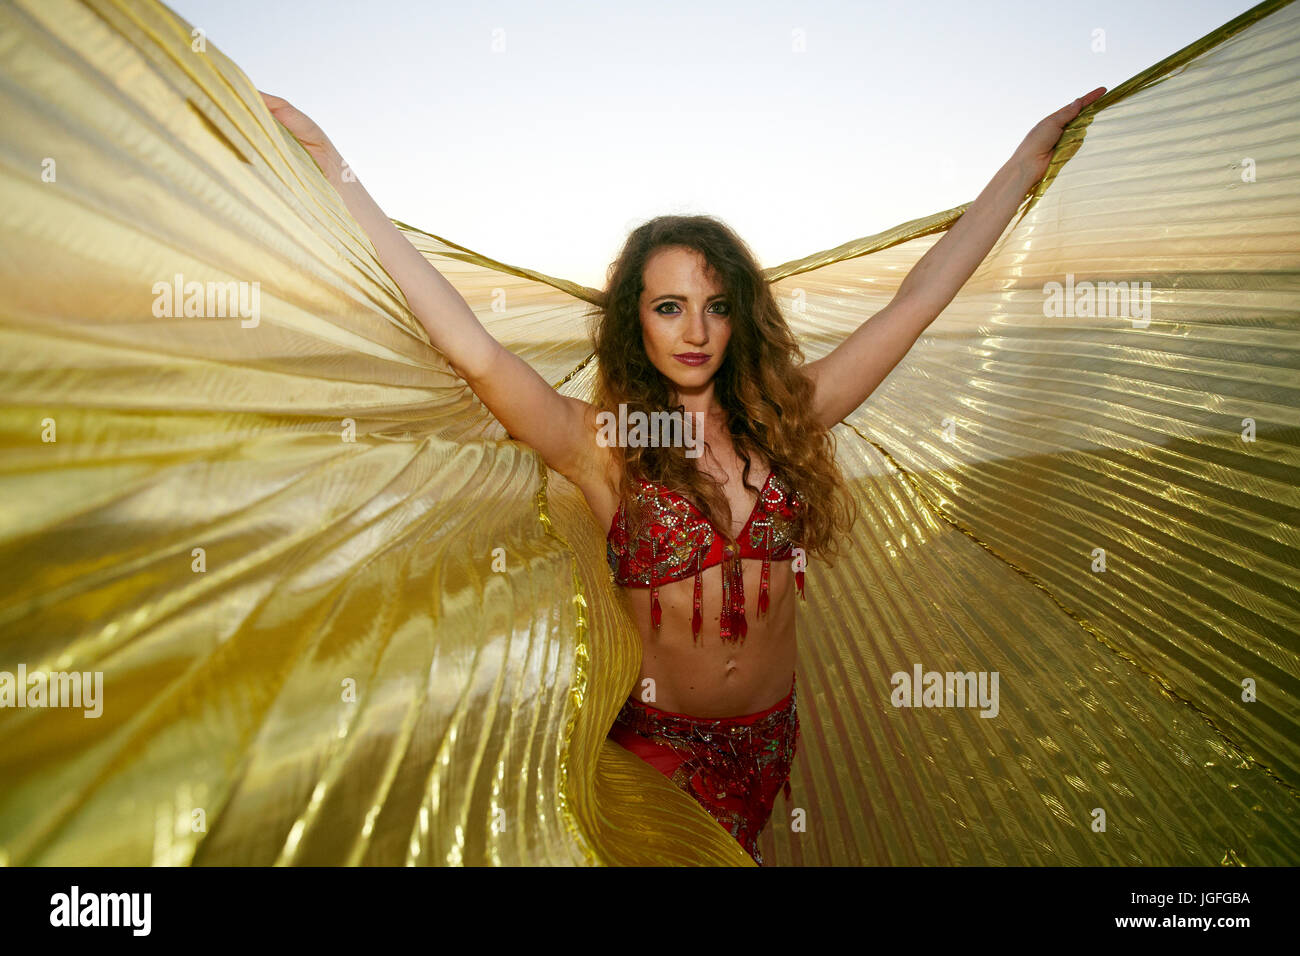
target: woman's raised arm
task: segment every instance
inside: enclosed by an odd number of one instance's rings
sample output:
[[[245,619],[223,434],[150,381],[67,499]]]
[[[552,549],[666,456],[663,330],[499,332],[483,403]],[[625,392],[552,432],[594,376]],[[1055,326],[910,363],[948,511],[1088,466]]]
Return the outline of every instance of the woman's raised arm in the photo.
[[[372,242],[386,271],[396,281],[413,313],[428,332],[430,340],[513,437],[536,449],[549,467],[574,480],[594,463],[594,407],[580,400],[560,395],[528,364],[502,346],[486,330],[461,295],[395,227],[354,175],[346,174],[340,154],[316,123],[279,96],[261,93],[274,117],[304,146]]]
[[[985,258],[1031,188],[1043,178],[1065,126],[1107,91],[1101,86],[1041,120],[965,212],[910,270],[892,300],[825,356],[805,366],[814,383],[814,416],[829,429],[859,407],[896,367],[925,330],[947,306]]]

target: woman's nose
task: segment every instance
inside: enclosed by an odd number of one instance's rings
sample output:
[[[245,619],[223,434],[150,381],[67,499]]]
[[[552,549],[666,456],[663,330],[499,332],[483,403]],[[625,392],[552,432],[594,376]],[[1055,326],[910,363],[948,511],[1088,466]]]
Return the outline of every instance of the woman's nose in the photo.
[[[693,312],[688,316],[684,337],[690,344],[699,345],[707,343],[708,339],[707,325],[702,312]]]

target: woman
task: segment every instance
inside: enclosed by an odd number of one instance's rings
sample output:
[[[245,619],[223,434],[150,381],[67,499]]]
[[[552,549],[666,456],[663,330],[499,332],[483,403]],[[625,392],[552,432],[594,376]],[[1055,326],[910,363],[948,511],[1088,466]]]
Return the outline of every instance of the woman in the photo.
[[[307,149],[370,239],[434,345],[513,437],[534,448],[549,467],[574,481],[608,536],[608,560],[641,634],[644,655],[638,684],[617,718],[610,735],[684,788],[761,863],[756,841],[788,779],[797,741],[795,603],[809,554],[833,554],[835,537],[852,526],[852,508],[834,460],[829,429],[864,402],[981,263],[1028,191],[1042,178],[1064,126],[1106,91],[1103,86],[1038,123],[965,213],[917,263],[889,304],[822,358],[807,365],[751,252],[727,227],[710,217],[659,217],[634,230],[612,267],[594,332],[600,375],[594,404],[564,396],[487,333],[463,298],[387,219],[317,125],[281,98],[262,94],[273,114]],[[630,439],[609,423],[676,411],[665,434]]]

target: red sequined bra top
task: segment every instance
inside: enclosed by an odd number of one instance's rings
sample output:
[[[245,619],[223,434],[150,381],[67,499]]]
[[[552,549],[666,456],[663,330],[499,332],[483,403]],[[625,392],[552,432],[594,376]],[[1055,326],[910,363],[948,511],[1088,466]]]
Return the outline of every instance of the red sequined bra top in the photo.
[[[660,627],[661,615],[657,586],[694,575],[693,637],[698,638],[702,627],[702,571],[716,564],[722,563],[723,604],[720,619],[720,635],[723,640],[742,641],[747,631],[743,585],[742,558],[763,559],[758,607],[760,616],[768,610],[770,561],[792,559],[806,501],[786,484],[772,471],[764,483],[754,507],[734,546],[726,543],[724,537],[687,498],[642,478],[637,502],[644,514],[642,534],[634,541],[629,538],[626,503],[620,502],[607,537],[607,559],[616,584],[651,588],[651,617],[654,628]],[[798,592],[804,598],[804,570],[796,564],[795,579]]]

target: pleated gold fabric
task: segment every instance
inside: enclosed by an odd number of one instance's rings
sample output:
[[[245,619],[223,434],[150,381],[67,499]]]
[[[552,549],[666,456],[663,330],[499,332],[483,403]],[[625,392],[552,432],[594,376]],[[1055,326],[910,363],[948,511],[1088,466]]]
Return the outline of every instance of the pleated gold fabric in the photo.
[[[23,0],[0,3],[0,284],[0,570],[0,701],[4,674],[102,673],[101,716],[46,706],[0,707],[0,863],[28,864],[752,865],[737,843],[683,792],[604,736],[638,672],[640,644],[605,567],[603,534],[576,489],[503,431],[430,344],[363,234],[301,148],[271,118],[244,73],[164,6],[151,2]],[[861,512],[845,558],[810,565],[798,673],[803,738],[791,784],[760,844],[768,864],[1294,864],[1300,856],[1300,647],[1300,6],[1270,1],[1117,88],[1067,130],[1052,169],[971,280],[886,382],[835,434]],[[594,290],[508,265],[400,223],[500,340],[568,394],[589,398],[595,373],[584,321]],[[820,357],[888,301],[909,268],[962,213],[960,207],[768,271],[809,359]],[[894,707],[891,676],[914,670],[998,673],[999,710]],[[236,283],[255,310],[185,315],[189,283]]]

